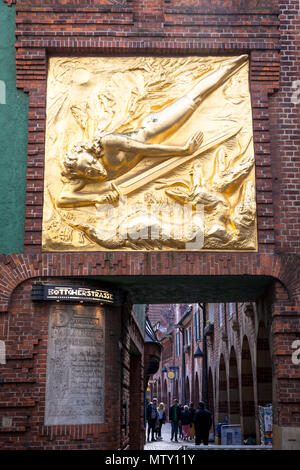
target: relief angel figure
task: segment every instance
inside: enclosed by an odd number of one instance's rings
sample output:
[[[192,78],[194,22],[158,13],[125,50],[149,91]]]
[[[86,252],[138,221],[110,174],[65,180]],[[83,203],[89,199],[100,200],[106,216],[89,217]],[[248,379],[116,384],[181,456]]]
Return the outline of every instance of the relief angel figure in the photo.
[[[184,145],[166,145],[162,142],[166,135],[173,135],[190,117],[208,95],[220,86],[247,62],[247,55],[242,55],[222,62],[216,70],[205,75],[190,92],[166,106],[160,111],[148,115],[138,130],[125,133],[117,133],[95,134],[92,141],[75,145],[64,158],[62,174],[64,185],[61,192],[56,201],[56,206],[62,208],[88,206],[105,203],[111,203],[117,200],[119,196],[118,192],[114,189],[113,180],[126,173],[146,157],[166,158],[193,155],[202,143],[203,135],[200,131],[189,137]],[[98,191],[87,191],[86,186],[95,183],[100,183]],[[156,143],[152,143],[154,139]]]

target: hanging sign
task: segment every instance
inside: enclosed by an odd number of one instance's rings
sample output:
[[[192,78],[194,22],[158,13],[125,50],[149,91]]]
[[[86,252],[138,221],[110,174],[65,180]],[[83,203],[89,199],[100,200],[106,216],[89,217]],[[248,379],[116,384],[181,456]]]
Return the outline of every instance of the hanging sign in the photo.
[[[170,380],[174,380],[175,378],[175,373],[173,371],[169,371],[167,375],[167,376]]]
[[[32,300],[47,301],[73,301],[97,303],[107,303],[117,305],[121,305],[121,296],[118,289],[106,288],[101,289],[99,288],[92,288],[83,286],[57,285],[39,284],[41,285],[33,285],[32,290]]]

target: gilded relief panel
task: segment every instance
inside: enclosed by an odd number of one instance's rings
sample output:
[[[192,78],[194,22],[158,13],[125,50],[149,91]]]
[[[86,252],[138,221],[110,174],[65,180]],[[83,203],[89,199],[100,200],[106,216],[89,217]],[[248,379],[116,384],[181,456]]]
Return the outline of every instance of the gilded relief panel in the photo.
[[[254,158],[251,107],[248,76],[249,72],[248,57],[243,55],[231,57],[109,57],[51,58],[49,62],[48,84],[44,207],[43,212],[43,250],[48,251],[157,250],[257,250]]]

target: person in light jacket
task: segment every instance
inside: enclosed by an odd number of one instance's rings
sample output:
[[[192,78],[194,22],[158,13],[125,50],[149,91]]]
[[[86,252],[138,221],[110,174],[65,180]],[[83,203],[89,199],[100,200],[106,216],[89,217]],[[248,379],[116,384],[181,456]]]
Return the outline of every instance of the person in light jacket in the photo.
[[[157,409],[158,413],[157,426],[156,438],[160,440],[162,439],[161,433],[162,431],[162,425],[165,424],[166,420],[166,416],[165,407],[163,402],[161,402],[158,407]]]

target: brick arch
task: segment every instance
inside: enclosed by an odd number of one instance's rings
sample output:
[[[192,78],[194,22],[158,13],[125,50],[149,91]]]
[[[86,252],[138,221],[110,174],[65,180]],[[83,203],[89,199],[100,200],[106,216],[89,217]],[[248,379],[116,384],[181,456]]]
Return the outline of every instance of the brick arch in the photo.
[[[214,417],[214,392],[213,375],[211,367],[209,368],[208,377],[208,408],[210,412],[211,410],[211,412]]]
[[[157,385],[157,381],[153,386],[153,397],[157,398],[158,394]]]
[[[234,347],[232,346],[230,353],[229,364],[229,393],[230,411],[229,420],[230,424],[240,424],[240,402],[239,383],[238,370],[236,354]]]
[[[233,253],[228,254],[210,253],[212,254],[190,252],[182,253],[176,252],[176,257],[172,252],[130,253],[119,252],[113,253],[59,253],[0,255],[0,312],[8,312],[10,298],[14,290],[20,283],[31,278],[44,277],[66,277],[107,276],[107,280],[112,276],[165,276],[169,275],[194,276],[240,276],[244,275],[263,276],[269,276],[280,282],[287,290],[290,300],[299,305],[300,301],[300,284],[298,279],[300,271],[300,258],[296,264],[294,258],[286,256]]]
[[[224,422],[225,418],[229,417],[228,400],[227,377],[225,360],[223,354],[221,354],[219,364],[219,384],[218,407],[218,418],[220,422]]]
[[[157,381],[158,387],[157,394],[159,402],[163,401],[162,400],[162,393],[161,380],[162,379],[158,378],[158,383]]]
[[[244,438],[253,437],[255,438],[256,434],[255,412],[254,389],[254,382],[252,362],[252,358],[250,348],[249,341],[246,334],[243,339],[242,347],[241,366],[241,374],[242,396],[242,422]]]
[[[164,379],[163,385],[162,396],[162,401],[165,405],[166,407],[168,403],[168,392],[167,379]]]
[[[267,336],[267,332],[263,321],[260,321],[258,328],[256,353],[256,369],[257,391],[257,399],[258,405],[262,406],[266,406],[267,404],[272,403],[272,365],[270,351],[269,341]]]
[[[177,378],[176,380],[174,390],[174,394],[172,398],[174,400],[175,398],[179,400],[180,400],[179,393],[179,383]]]
[[[194,393],[193,400],[195,409],[196,408],[198,407],[198,404],[200,400],[200,390],[199,379],[198,372],[196,372],[195,377],[194,389]]]
[[[190,381],[188,375],[186,378],[186,403],[183,404],[189,404],[190,400]]]

